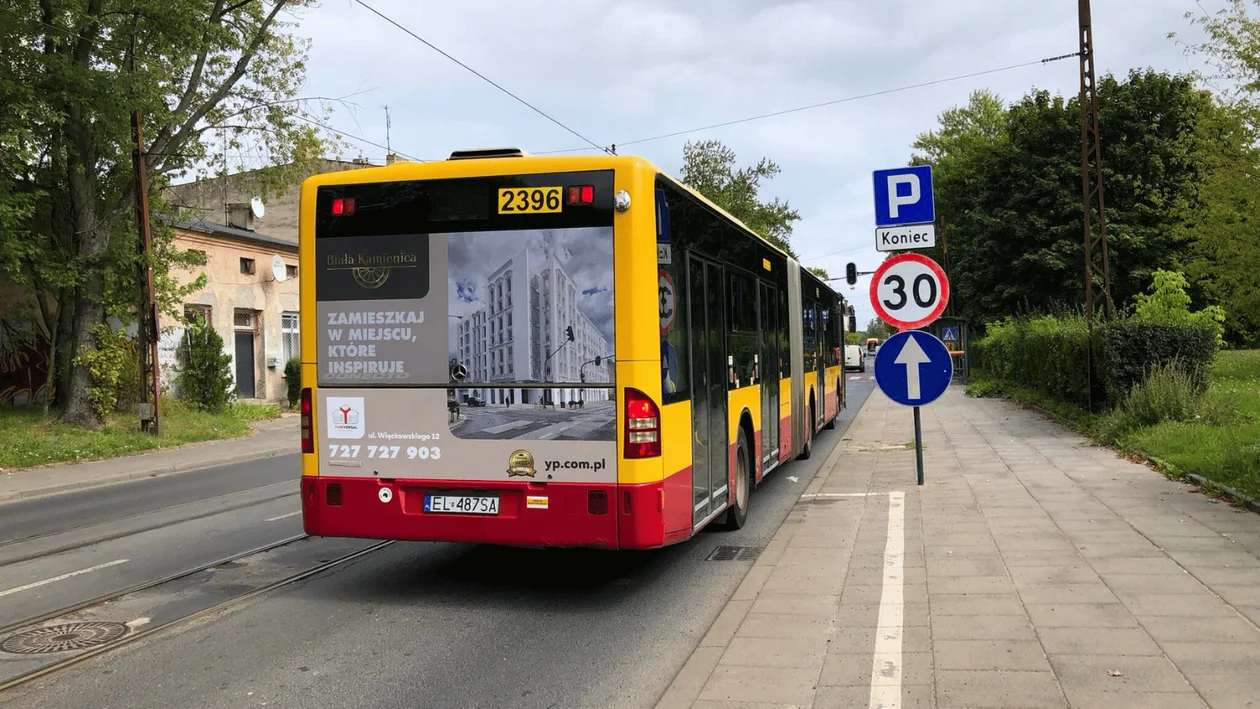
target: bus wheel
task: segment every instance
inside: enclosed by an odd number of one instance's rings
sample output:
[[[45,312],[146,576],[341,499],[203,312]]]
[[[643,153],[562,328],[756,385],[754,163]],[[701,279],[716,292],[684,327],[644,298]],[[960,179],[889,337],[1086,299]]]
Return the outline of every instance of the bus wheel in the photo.
[[[744,427],[740,425],[737,439],[736,454],[735,488],[732,492],[730,505],[727,509],[723,523],[723,527],[728,530],[737,530],[743,527],[747,518],[751,488],[751,471],[749,463],[749,448]]]
[[[811,401],[810,408],[810,417],[805,428],[805,440],[801,452],[798,456],[798,459],[803,460],[809,459],[812,453],[812,447],[814,412],[814,407]]]

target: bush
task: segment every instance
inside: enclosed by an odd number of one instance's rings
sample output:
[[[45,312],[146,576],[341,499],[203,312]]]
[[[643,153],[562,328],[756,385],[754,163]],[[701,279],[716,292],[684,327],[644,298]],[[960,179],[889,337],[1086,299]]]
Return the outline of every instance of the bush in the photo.
[[[1090,402],[1090,383],[1088,369],[1091,341],[1083,316],[1066,314],[1006,319],[989,325],[986,336],[972,344],[973,365],[978,371],[1004,382],[1037,390],[1055,399],[1083,406]]]
[[[301,394],[301,363],[299,357],[292,357],[286,363],[284,373],[284,377],[286,382],[288,402],[290,406],[295,406]]]
[[[1110,401],[1119,403],[1154,370],[1166,363],[1175,362],[1183,369],[1196,393],[1204,391],[1207,385],[1209,371],[1217,350],[1217,331],[1211,324],[1202,321],[1180,322],[1162,322],[1131,318],[1109,322],[1100,328],[1101,366],[1099,370],[1100,379]]]
[[[1123,408],[1137,426],[1153,426],[1167,421],[1184,422],[1194,418],[1198,408],[1201,392],[1193,378],[1177,361],[1171,361],[1152,369],[1144,381],[1134,387],[1125,401]]]
[[[231,374],[231,356],[225,352],[223,339],[212,326],[195,322],[188,325],[180,346],[181,370],[178,376],[178,382],[183,391],[185,399],[196,409],[217,413],[224,411],[229,403],[233,380]]]

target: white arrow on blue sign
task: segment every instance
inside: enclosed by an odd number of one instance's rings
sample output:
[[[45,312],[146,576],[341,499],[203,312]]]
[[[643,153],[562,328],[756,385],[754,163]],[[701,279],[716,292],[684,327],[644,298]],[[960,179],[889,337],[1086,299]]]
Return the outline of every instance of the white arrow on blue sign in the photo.
[[[897,403],[907,406],[920,406],[928,404],[940,397],[948,387],[952,377],[953,363],[949,352],[940,340],[928,333],[917,331],[905,331],[890,337],[882,346],[876,356],[874,367],[876,383],[885,395]]]
[[[931,165],[923,165],[873,171],[876,226],[889,227],[933,223],[935,219]]]

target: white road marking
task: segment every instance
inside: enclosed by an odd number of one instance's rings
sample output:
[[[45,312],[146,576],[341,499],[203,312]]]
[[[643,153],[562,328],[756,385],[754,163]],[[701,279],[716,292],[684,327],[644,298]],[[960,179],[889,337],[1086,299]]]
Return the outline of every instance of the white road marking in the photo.
[[[302,510],[297,511],[281,515],[266,519],[265,522],[271,522],[280,520],[295,516],[302,514]]]
[[[140,617],[128,622],[125,625],[134,630],[150,623],[152,618],[146,617]]]
[[[890,493],[873,493],[861,492],[859,493],[809,493],[801,495],[801,499],[834,498],[865,497],[882,495]],[[895,493],[899,495],[904,493]]]
[[[0,591],[0,597],[28,590],[48,584],[68,579],[77,576],[128,562],[130,559],[120,559],[101,564],[88,568],[64,574],[51,578],[17,587],[2,591]]]
[[[903,616],[904,602],[904,492],[889,492],[889,515],[882,591],[876,633],[876,641],[873,662],[869,709],[901,709]]]

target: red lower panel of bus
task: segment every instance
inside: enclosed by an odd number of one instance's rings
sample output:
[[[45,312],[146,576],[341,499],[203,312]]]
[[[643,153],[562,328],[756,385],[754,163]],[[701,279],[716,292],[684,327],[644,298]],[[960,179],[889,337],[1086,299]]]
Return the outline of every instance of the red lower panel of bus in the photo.
[[[674,517],[684,514],[690,519],[690,467],[661,483],[630,485],[583,483],[559,483],[537,484],[508,481],[424,481],[364,479],[321,476],[301,479],[304,528],[307,534],[319,536],[477,543],[533,547],[589,547],[615,549],[646,549],[690,538],[690,524],[676,531]],[[498,494],[499,512],[492,515],[425,511],[426,494]],[[670,504],[670,533],[666,534],[666,488],[681,490],[686,485],[686,498]]]

